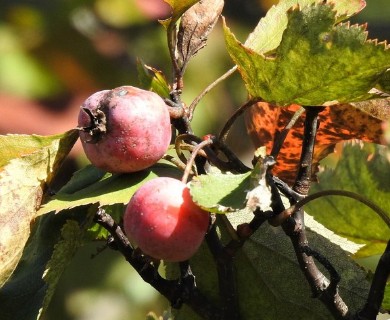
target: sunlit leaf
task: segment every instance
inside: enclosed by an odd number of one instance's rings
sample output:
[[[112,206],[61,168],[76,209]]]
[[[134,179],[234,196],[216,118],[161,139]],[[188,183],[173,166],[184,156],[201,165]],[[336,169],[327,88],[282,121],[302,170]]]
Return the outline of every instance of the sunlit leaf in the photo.
[[[324,2],[321,0],[282,0],[276,5],[271,7],[264,18],[261,19],[256,27],[245,42],[245,46],[259,53],[264,54],[277,48],[281,42],[283,33],[287,26],[288,21],[287,10],[296,5],[302,7],[316,3]],[[336,16],[338,21],[342,20],[362,10],[366,6],[365,1],[359,0],[339,0],[335,1],[327,1],[328,3],[332,3],[336,12]]]
[[[101,177],[102,171],[91,166],[85,168],[76,173],[75,177],[49,201],[40,208],[37,214],[43,214],[53,211],[58,212],[65,209],[73,208],[79,206],[98,203],[100,206],[118,204],[118,203],[127,204],[135,191],[145,182],[158,176],[170,176],[180,178],[181,172],[175,167],[162,164],[157,164],[147,170],[129,174],[106,174]],[[79,185],[82,180],[84,176],[89,177],[90,184]],[[75,187],[75,184],[80,187],[80,188]]]
[[[183,71],[185,69],[188,62],[197,52],[205,46],[209,35],[217,22],[224,6],[224,0],[204,0],[193,5],[190,9],[186,11],[181,19],[179,28],[177,45],[180,67]]]
[[[164,98],[169,98],[170,91],[170,87],[163,73],[156,69],[146,65],[141,60],[137,60],[137,65],[138,77],[142,88],[153,91],[159,95]]]
[[[198,0],[163,0],[171,6],[172,10],[172,15],[169,19],[161,21],[164,26],[167,26],[172,23],[176,23],[176,22],[184,13],[187,10],[193,5],[198,2],[200,1]]]
[[[0,148],[8,148],[1,162],[6,164],[0,173],[0,188],[1,192],[0,203],[0,286],[9,278],[18,263],[29,235],[31,222],[37,215],[37,209],[41,203],[44,190],[57,172],[62,162],[69,152],[78,137],[78,130],[73,130],[61,135],[47,137],[27,136],[17,136],[13,135],[2,137]]]
[[[373,96],[367,92],[375,86],[381,76],[390,66],[390,50],[386,50],[386,44],[367,40],[367,34],[364,26],[351,26],[347,23],[335,25],[336,21],[336,14],[331,5],[315,5],[288,11],[288,25],[283,34],[281,43],[271,55],[262,55],[243,45],[239,42],[225,25],[225,37],[229,54],[237,65],[250,95],[281,106],[293,103],[304,105],[327,105],[346,102],[366,100]]]
[[[215,174],[201,175],[193,179],[190,184],[190,189],[191,195],[195,203],[206,210],[218,213],[225,213],[245,207],[246,197],[247,192],[249,191],[251,186],[250,181],[250,173],[237,175],[217,173]]]
[[[319,125],[314,153],[313,161],[314,169],[313,174],[317,173],[319,161],[334,151],[336,144],[345,140],[358,139],[369,142],[378,143],[382,143],[382,137],[383,131],[382,120],[386,118],[390,117],[390,105],[387,104],[386,99],[375,99],[373,100],[339,105],[325,108],[325,110],[319,113]],[[277,138],[279,132],[284,129],[293,115],[300,107],[299,105],[292,105],[282,108],[262,102],[254,105],[249,109],[245,115],[247,128],[255,147],[263,146],[267,146],[267,152],[270,153],[273,146],[275,137]],[[303,135],[304,115],[295,124],[289,132],[276,160],[277,162],[273,169],[273,173],[278,176],[286,182],[292,184],[295,179],[300,157]]]

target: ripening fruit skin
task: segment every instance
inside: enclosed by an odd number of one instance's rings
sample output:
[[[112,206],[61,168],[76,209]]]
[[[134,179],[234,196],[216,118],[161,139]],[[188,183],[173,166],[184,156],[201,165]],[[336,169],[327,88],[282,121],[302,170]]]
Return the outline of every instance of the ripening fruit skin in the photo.
[[[149,167],[161,159],[167,150],[171,139],[171,128],[169,112],[165,102],[155,93],[130,86],[124,86],[109,90],[105,90],[94,93],[84,102],[80,109],[78,120],[81,141],[86,155],[93,165],[106,171],[114,173],[126,173],[139,171]]]
[[[193,256],[201,244],[207,231],[209,223],[209,214],[194,204],[191,198],[188,187],[180,181],[172,178],[164,177],[158,177],[147,182],[138,189],[131,199],[126,208],[123,219],[124,223],[124,230],[130,241],[134,243],[146,254],[153,258],[173,262],[177,262],[187,260]]]

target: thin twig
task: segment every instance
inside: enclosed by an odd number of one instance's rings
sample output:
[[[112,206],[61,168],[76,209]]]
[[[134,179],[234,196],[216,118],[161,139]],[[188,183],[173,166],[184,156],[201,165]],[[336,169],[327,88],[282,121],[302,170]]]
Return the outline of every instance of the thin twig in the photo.
[[[198,155],[199,151],[206,146],[210,145],[214,142],[210,139],[206,139],[208,140],[203,141],[196,146],[193,151],[190,158],[187,162],[187,164],[181,181],[184,183],[187,183],[188,177],[192,169],[195,159]]]
[[[234,66],[204,89],[193,101],[190,105],[188,109],[189,119],[191,120],[193,116],[196,107],[202,98],[209,92],[217,85],[224,80],[234,73],[237,69],[237,66]]]
[[[186,164],[179,159],[176,158],[168,154],[165,154],[162,159],[170,162],[183,171],[185,170]]]

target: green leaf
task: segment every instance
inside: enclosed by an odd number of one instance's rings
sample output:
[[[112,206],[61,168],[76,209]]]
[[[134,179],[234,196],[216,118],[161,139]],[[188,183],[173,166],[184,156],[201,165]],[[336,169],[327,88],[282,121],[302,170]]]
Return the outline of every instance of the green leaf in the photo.
[[[367,92],[375,86],[382,75],[390,66],[390,52],[384,43],[379,44],[375,41],[366,40],[365,26],[351,26],[347,24],[336,24],[336,13],[330,5],[321,4],[288,11],[288,24],[279,46],[272,55],[262,55],[243,45],[239,42],[225,25],[225,38],[229,54],[237,65],[250,95],[278,105],[284,105],[295,103],[302,105],[326,105],[338,102],[346,102],[366,100],[373,96]]]
[[[246,195],[251,186],[250,171],[249,173],[236,175],[230,174],[215,173],[213,174],[201,175],[193,179],[190,184],[190,189],[191,195],[195,203],[206,210],[217,213],[227,213],[245,207]]]
[[[390,176],[390,164],[385,157],[385,153],[382,148],[378,148],[370,161],[366,161],[371,152],[368,148],[362,149],[360,146],[347,144],[344,147],[341,159],[339,160],[335,169],[327,169],[319,174],[319,183],[312,186],[311,193],[334,188],[351,191],[363,196],[380,206],[386,212],[390,213],[390,204],[388,200],[390,196],[390,185],[388,177]],[[321,223],[337,234],[367,245],[358,254],[359,257],[373,255],[382,253],[389,238],[389,230],[384,223],[374,211],[366,206],[355,200],[347,198],[334,196],[330,196],[319,199],[308,204],[304,209]]]
[[[379,80],[378,85],[378,89],[388,94],[390,94],[390,69],[388,69]]]
[[[312,297],[312,293],[297,262],[291,242],[280,227],[276,228],[264,223],[238,252],[234,259],[240,308],[242,319],[285,320],[293,319],[316,320],[335,319],[320,301]],[[332,264],[341,275],[340,289],[341,295],[349,306],[352,313],[364,305],[366,296],[368,292],[368,284],[365,273],[349,256],[345,251],[325,238],[313,232],[308,230],[309,245],[329,259]],[[191,260],[191,267],[197,281],[197,287],[213,301],[218,301],[219,292],[215,264],[205,243]],[[245,210],[227,215],[234,226],[252,220],[253,214]],[[201,319],[188,308],[184,307],[176,311],[175,319]],[[219,224],[222,238],[224,242],[229,241],[228,234],[223,225]],[[168,264],[168,273],[175,267]],[[329,277],[322,267],[318,264],[325,276]]]
[[[1,192],[0,207],[0,287],[7,281],[18,263],[30,233],[30,224],[37,215],[37,209],[41,203],[44,190],[56,173],[78,137],[78,130],[73,130],[61,135],[45,137],[33,136],[19,136],[15,135],[1,136],[0,141],[0,148],[5,151],[0,161],[5,165],[0,173],[0,188]]]
[[[390,204],[388,200],[390,196],[390,185],[388,177],[390,176],[390,163],[387,158],[385,148],[374,148],[374,155],[369,145],[362,149],[359,145],[344,145],[342,156],[335,169],[327,169],[318,175],[320,183],[312,186],[311,193],[332,188],[336,185],[338,189],[348,190],[364,196],[378,205],[390,215]],[[326,197],[310,203],[304,208],[320,222],[337,234],[365,245],[355,256],[358,262],[374,271],[374,267],[366,265],[365,260],[376,256],[377,261],[380,254],[382,254],[389,238],[389,229],[381,219],[369,208],[354,200],[341,197]],[[383,307],[390,309],[390,285],[388,283]]]
[[[244,45],[260,54],[264,54],[277,48],[281,42],[283,33],[287,26],[288,20],[287,13],[290,8],[294,6],[299,5],[301,8],[315,3],[319,3],[324,2],[319,0],[281,0],[276,6],[272,6],[265,16],[259,22],[255,29],[249,36]],[[355,14],[363,9],[366,5],[365,1],[359,0],[336,0],[334,1],[327,1],[328,3],[332,3],[336,12],[336,16],[338,21],[345,19]]]
[[[102,176],[102,171],[91,166],[85,168],[80,170],[71,181],[45,204],[39,209],[38,214],[44,214],[53,211],[58,212],[63,210],[85,205],[98,203],[100,206],[111,205],[120,203],[127,204],[134,192],[145,182],[159,176],[170,176],[178,178],[181,176],[181,172],[175,167],[163,164],[157,164],[147,170],[129,174],[112,174],[108,173]],[[91,183],[82,185],[80,183],[86,175]]]
[[[51,299],[61,275],[70,262],[79,247],[84,244],[84,238],[85,230],[82,229],[77,221],[73,220],[67,220],[61,231],[61,240],[54,246],[54,250],[43,274],[43,279],[47,285],[46,293],[40,311],[38,319],[41,319],[50,303]]]
[[[0,318],[9,320],[32,319],[37,319],[41,313],[42,306],[46,306],[49,302],[52,292],[55,288],[56,282],[69,261],[72,253],[80,243],[77,222],[71,220],[73,215],[82,223],[85,218],[85,210],[83,207],[83,212],[69,212],[63,215],[47,215],[37,218],[32,226],[31,235],[24,249],[23,254],[17,267],[11,278],[4,285],[0,290]],[[61,233],[66,238],[61,238]]]
[[[141,60],[138,60],[137,63],[138,77],[142,88],[153,91],[162,97],[168,98],[171,90],[169,85],[163,73],[162,72],[144,64]]]

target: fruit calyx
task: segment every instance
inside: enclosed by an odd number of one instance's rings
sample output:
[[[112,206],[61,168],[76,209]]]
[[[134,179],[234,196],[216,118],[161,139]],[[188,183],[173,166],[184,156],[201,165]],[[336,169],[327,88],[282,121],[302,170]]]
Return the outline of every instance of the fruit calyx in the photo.
[[[107,118],[106,113],[101,109],[103,109],[101,104],[99,107],[92,111],[90,109],[83,107],[82,110],[88,115],[90,120],[89,125],[79,129],[85,132],[91,137],[84,142],[91,143],[97,143],[107,131]]]

